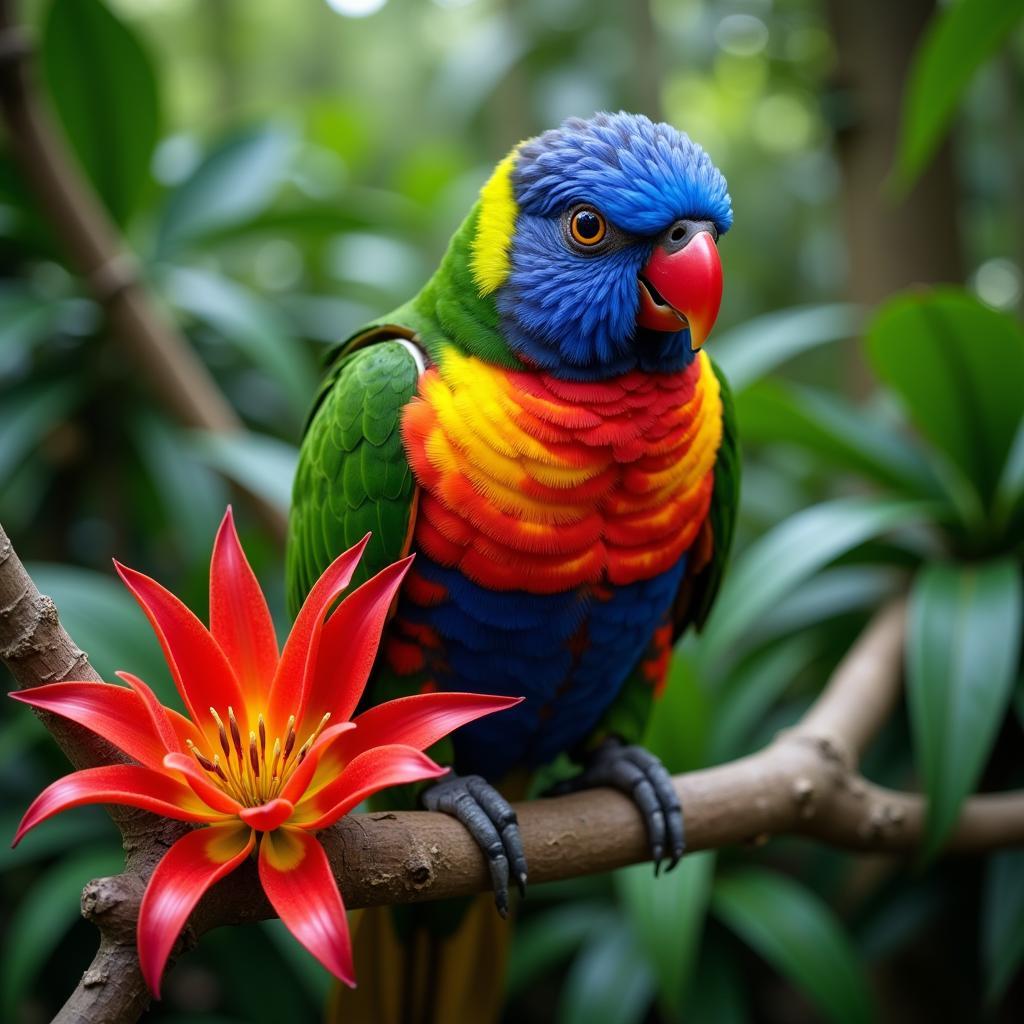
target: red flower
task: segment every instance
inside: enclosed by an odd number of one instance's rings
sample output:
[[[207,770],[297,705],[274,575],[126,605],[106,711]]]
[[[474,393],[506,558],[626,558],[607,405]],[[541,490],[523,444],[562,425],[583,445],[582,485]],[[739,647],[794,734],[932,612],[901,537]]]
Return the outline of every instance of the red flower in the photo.
[[[117,673],[131,688],[92,682],[59,682],[11,694],[15,699],[80,723],[112,742],[136,762],[80,770],[53,783],[28,807],[14,844],[32,827],[64,809],[91,803],[121,803],[204,826],[178,839],[153,871],[139,912],[137,942],[142,973],[155,996],[172,945],[202,894],[257,850],[260,882],[275,911],[300,942],[339,979],[354,985],[352,953],[344,906],[325,853],[313,836],[382,788],[437,777],[445,771],[421,751],[465,723],[520,702],[517,698],[447,692],[411,696],[371,708],[350,721],[373,664],[388,612],[412,557],[386,568],[328,612],[350,580],[369,537],[333,561],[309,594],[280,653],[265,599],[237,539],[230,508],[218,532],[211,563],[209,631],[178,599],[151,578],[116,563],[119,574],[143,608],[161,644],[189,717],[161,705],[147,684],[126,672]]]

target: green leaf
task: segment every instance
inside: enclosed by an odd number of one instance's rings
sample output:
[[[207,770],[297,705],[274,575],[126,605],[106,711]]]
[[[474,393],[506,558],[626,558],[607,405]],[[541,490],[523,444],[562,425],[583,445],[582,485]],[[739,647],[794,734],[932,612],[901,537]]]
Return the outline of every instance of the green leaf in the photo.
[[[686,1002],[686,1015],[681,1020],[681,1024],[744,1024],[751,1018],[748,1005],[749,988],[738,964],[733,950],[729,948],[724,933],[721,937],[710,933],[702,946],[701,956],[697,969],[700,982],[692,990]]]
[[[23,388],[16,393],[4,397],[0,409],[0,483],[4,482],[30,452],[37,451],[42,440],[69,414],[81,397],[74,381],[66,380],[58,382],[45,382]]]
[[[749,752],[748,739],[769,710],[818,653],[818,646],[809,635],[795,634],[765,652],[760,651],[735,672],[717,694],[712,720],[709,746],[711,763],[720,763]]]
[[[654,703],[643,739],[643,745],[658,757],[673,775],[705,766],[709,731],[710,707],[706,692],[701,685],[692,662],[684,653],[677,651],[672,654],[665,691]]]
[[[180,705],[159,645],[138,605],[113,573],[101,574],[90,570],[64,565],[33,563],[26,567],[42,593],[52,597],[64,626],[77,644],[88,653],[90,661],[104,679],[114,681],[115,670],[127,670],[139,675],[157,692],[163,702],[176,707]]]
[[[933,497],[941,493],[939,482],[925,459],[898,434],[873,417],[845,402],[840,396],[807,387],[763,381],[748,389],[736,404],[740,433],[744,441],[782,442],[796,445],[820,457],[830,472],[845,469],[865,476],[888,487],[916,496]]]
[[[265,125],[235,134],[217,146],[195,170],[169,197],[159,225],[157,248],[159,256],[165,256],[172,250],[197,237],[249,219],[266,208],[283,183],[295,150],[295,139],[292,132],[279,126]]]
[[[987,975],[986,998],[993,1005],[999,1001],[1024,960],[1024,850],[1017,849],[998,852],[989,859],[986,872],[983,905],[982,951]]]
[[[233,434],[194,431],[191,435],[192,449],[204,462],[247,490],[258,495],[286,512],[290,507],[292,483],[298,458],[297,448],[275,438],[250,432]]]
[[[715,865],[715,854],[710,851],[687,855],[674,870],[656,878],[650,864],[639,864],[615,872],[617,890],[637,938],[657,981],[658,1002],[666,1019],[679,1019],[690,987],[700,947]]]
[[[932,564],[925,567],[914,581],[910,598],[906,655],[909,711],[916,753],[929,803],[923,854],[929,858],[936,853],[956,819],[964,797],[974,789],[1011,698],[1020,652],[1024,597],[1019,566],[1010,558],[977,565]]]
[[[896,183],[904,190],[909,189],[928,163],[945,135],[950,121],[965,91],[978,70],[1003,44],[1024,15],[1024,0],[958,0],[936,13],[914,55],[903,100],[903,123],[899,150],[894,171]]]
[[[5,955],[0,960],[0,1016],[7,1021],[17,1019],[17,1010],[30,986],[65,934],[80,916],[80,893],[85,884],[93,878],[117,873],[123,866],[123,856],[113,843],[106,847],[97,847],[80,850],[41,874],[19,901],[7,925],[8,934],[16,938],[7,944]]]
[[[101,0],[53,0],[44,24],[41,51],[43,67],[53,101],[77,157],[111,214],[120,223],[125,223],[136,206],[149,177],[150,160],[159,134],[160,114],[156,74],[146,50],[129,25],[117,18]]]
[[[507,997],[520,993],[575,952],[583,943],[594,935],[613,931],[618,925],[618,917],[606,903],[576,901],[565,903],[552,910],[528,917],[516,927],[505,980]]]
[[[118,842],[117,833],[108,815],[101,808],[76,808],[74,814],[61,815],[42,822],[32,830],[30,837],[14,848],[9,848],[9,840],[15,834],[23,813],[27,806],[27,802],[18,811],[0,816],[0,872],[6,872],[82,846],[86,842],[106,837],[112,847]]]
[[[772,966],[807,994],[829,1020],[841,1024],[870,1024],[876,1017],[867,977],[849,937],[829,907],[814,893],[787,877],[758,869],[749,869],[718,877],[712,895],[713,912]]]
[[[1017,537],[1021,535],[1019,521],[1024,514],[1024,416],[1022,416],[996,491],[993,507],[993,519],[996,527],[1003,530],[1008,537]]]
[[[869,327],[867,342],[869,358],[878,376],[897,393],[917,428],[976,489],[986,506],[995,490],[1021,421],[1020,381],[1024,379],[1024,329],[1010,316],[994,311],[962,292],[950,289],[899,296],[884,305]]]
[[[836,303],[787,309],[758,317],[714,336],[714,359],[727,376],[734,395],[800,353],[836,341],[853,337],[860,331],[861,311],[856,305]]]
[[[175,308],[205,323],[280,386],[296,427],[301,424],[316,388],[316,376],[305,349],[291,333],[274,308],[243,287],[220,275],[202,270],[175,268],[165,276],[164,283],[169,300]]]
[[[570,968],[562,994],[558,1020],[563,1024],[639,1024],[644,1018],[653,997],[655,984],[653,975],[630,930],[620,925],[596,934],[594,940],[581,951]]]
[[[868,540],[894,529],[919,521],[927,516],[931,506],[925,503],[881,498],[854,497],[827,502],[797,513],[751,545],[738,560],[728,576],[697,649],[702,664],[712,664],[732,650],[755,624],[774,607],[779,600],[832,561]]]

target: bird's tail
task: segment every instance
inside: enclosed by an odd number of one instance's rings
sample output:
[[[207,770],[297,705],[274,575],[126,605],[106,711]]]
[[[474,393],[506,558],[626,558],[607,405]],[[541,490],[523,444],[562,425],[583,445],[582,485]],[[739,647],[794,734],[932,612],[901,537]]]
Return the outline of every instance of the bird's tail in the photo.
[[[457,906],[423,905],[407,908],[370,908],[353,914],[353,932],[357,986],[354,991],[338,985],[333,992],[326,1013],[327,1024],[493,1024],[499,1019],[503,998],[505,968],[511,925],[497,914],[491,894],[483,894]]]

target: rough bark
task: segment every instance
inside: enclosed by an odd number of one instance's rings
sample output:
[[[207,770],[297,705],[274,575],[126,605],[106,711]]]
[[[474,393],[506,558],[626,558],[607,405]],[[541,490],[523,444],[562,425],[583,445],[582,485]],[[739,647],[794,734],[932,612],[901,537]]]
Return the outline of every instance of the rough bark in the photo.
[[[688,846],[691,851],[762,841],[779,834],[798,834],[845,849],[895,853],[914,852],[922,836],[926,808],[921,796],[887,790],[865,780],[856,770],[858,756],[887,718],[898,698],[905,611],[901,601],[881,611],[839,666],[806,717],[759,753],[727,764],[678,776],[673,780],[686,812]],[[440,813],[353,814],[320,835],[348,906],[353,908],[449,898],[486,890],[490,882],[480,850],[458,822]],[[125,873],[89,882],[83,893],[82,911],[100,930],[100,945],[93,963],[56,1019],[61,1022],[125,1022],[137,1020],[149,1002],[135,956],[134,927],[145,883],[155,864],[185,827],[150,815],[113,808],[128,854]],[[611,790],[594,791],[521,804],[517,808],[533,884],[605,871],[648,859],[643,823],[631,802]],[[21,686],[73,677],[95,679],[97,675],[59,623],[53,603],[37,591],[0,528],[0,654]],[[968,852],[1024,843],[1024,792],[975,796],[967,802],[948,843],[949,850]],[[272,915],[250,863],[211,890],[200,903],[179,943],[178,953],[211,928],[263,919]],[[114,752],[82,730],[50,716],[44,721],[77,766],[100,763]]]

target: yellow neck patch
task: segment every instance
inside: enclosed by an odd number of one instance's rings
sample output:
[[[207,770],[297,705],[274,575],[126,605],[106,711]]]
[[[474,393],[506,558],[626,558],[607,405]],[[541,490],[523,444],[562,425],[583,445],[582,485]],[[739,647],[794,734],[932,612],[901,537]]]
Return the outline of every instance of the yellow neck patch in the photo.
[[[470,267],[480,295],[484,296],[494,291],[504,283],[510,271],[509,250],[518,209],[515,201],[511,176],[515,161],[516,149],[500,162],[480,193],[480,204],[475,235],[470,246]]]

